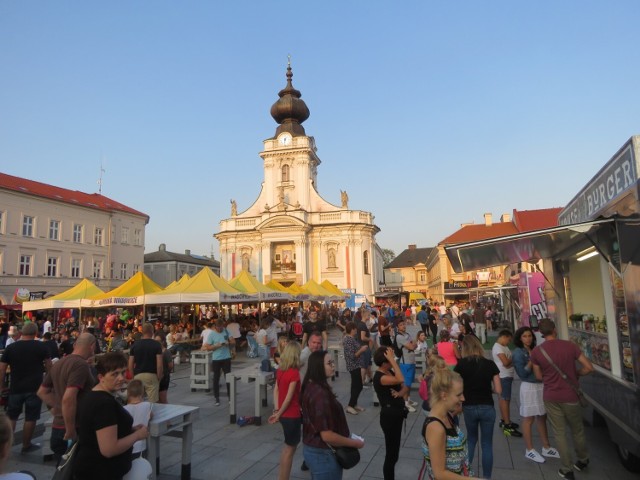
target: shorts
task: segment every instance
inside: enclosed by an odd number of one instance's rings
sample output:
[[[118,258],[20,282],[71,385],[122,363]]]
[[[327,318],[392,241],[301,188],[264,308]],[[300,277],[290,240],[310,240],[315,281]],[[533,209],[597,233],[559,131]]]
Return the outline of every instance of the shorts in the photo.
[[[284,435],[284,443],[289,446],[295,447],[299,444],[301,439],[302,423],[302,418],[287,418],[281,417],[279,421],[281,423]]]
[[[416,364],[404,364],[400,363],[400,368],[404,377],[404,382],[406,386],[410,389],[412,385],[415,378],[416,368]]]
[[[30,393],[22,393],[10,394],[8,399],[7,416],[13,421],[17,420],[22,412],[24,405],[25,421],[36,421],[40,418],[40,414],[42,405],[42,401],[35,392]]]
[[[366,350],[366,351],[362,353],[358,359],[360,368],[368,368],[371,364],[371,357],[372,357],[370,348]]]
[[[500,380],[502,388],[502,392],[500,396],[500,399],[507,401],[511,400],[512,385],[513,383],[514,378],[512,377],[506,377],[504,378],[500,378]]]
[[[166,375],[160,380],[159,385],[159,391],[161,392],[168,391],[170,382],[170,375]]]

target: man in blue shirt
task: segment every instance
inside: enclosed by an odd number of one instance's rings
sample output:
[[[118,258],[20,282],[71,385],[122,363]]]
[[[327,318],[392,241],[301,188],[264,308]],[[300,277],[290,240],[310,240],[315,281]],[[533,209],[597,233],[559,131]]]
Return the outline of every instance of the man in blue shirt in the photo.
[[[209,335],[202,348],[208,351],[212,351],[213,386],[215,401],[215,406],[220,406],[219,393],[219,382],[222,370],[226,374],[230,373],[231,367],[231,353],[230,346],[235,345],[235,340],[226,329],[224,324],[224,320],[219,318],[215,323],[214,329]],[[230,396],[230,386],[227,381],[227,395]]]
[[[428,320],[427,306],[423,304],[420,311],[417,315],[417,319],[423,332],[424,332],[427,337],[429,337],[428,328],[427,330],[429,318]]]

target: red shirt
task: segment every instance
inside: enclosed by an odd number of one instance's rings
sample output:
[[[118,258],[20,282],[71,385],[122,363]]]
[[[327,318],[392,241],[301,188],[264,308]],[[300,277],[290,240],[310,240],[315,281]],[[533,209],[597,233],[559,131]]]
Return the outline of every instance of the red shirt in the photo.
[[[576,362],[581,354],[580,348],[574,343],[569,341],[557,339],[547,340],[531,352],[530,359],[533,364],[541,368],[543,376],[543,400],[551,402],[564,403],[578,403],[578,397],[573,388],[568,384],[551,364],[547,360],[540,350],[542,347],[554,362],[568,377],[568,381],[577,386],[579,385],[576,367]]]
[[[300,395],[301,383],[299,369],[291,368],[283,371],[281,370],[276,370],[276,379],[278,390],[278,403],[277,408],[280,409],[288,394],[290,383],[297,383],[291,400],[288,407],[280,416],[284,418],[301,418]]]

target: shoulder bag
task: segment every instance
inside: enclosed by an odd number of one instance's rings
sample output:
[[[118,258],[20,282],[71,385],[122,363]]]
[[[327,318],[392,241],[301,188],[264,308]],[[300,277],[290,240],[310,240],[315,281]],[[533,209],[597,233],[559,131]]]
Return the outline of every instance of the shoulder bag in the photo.
[[[550,364],[558,373],[569,386],[574,390],[577,395],[579,400],[579,404],[583,407],[585,407],[589,405],[584,393],[578,385],[575,385],[569,380],[567,375],[558,367],[545,350],[541,345],[539,347],[542,353],[547,360]]]
[[[75,442],[67,451],[66,453],[62,455],[60,462],[56,469],[52,478],[52,480],[71,480],[73,477],[73,470],[76,458],[76,454],[78,443],[79,442]]]

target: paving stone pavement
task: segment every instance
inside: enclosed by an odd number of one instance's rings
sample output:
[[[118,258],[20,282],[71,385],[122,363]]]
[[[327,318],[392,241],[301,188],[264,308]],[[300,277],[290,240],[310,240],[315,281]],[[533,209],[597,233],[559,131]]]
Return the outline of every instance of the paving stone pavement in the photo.
[[[190,364],[176,365],[169,393],[169,402],[200,407],[200,416],[194,428],[192,467],[192,480],[236,480],[277,479],[279,456],[283,438],[280,425],[268,425],[266,419],[273,407],[271,395],[268,407],[263,409],[263,425],[241,427],[229,423],[229,413],[224,385],[221,389],[221,406],[215,407],[212,393],[190,391]],[[350,429],[365,438],[365,446],[361,451],[361,463],[344,473],[344,479],[381,479],[385,451],[383,434],[379,425],[379,409],[373,406],[372,388],[365,388],[361,394],[360,403],[367,410],[356,416],[347,415]],[[494,433],[494,480],[533,480],[558,478],[559,460],[549,459],[543,464],[536,464],[524,458],[524,441],[520,438],[506,438],[496,426]],[[588,427],[587,433],[591,454],[591,462],[587,471],[576,473],[576,479],[607,480],[638,480],[638,475],[626,471],[619,462],[605,429]],[[422,464],[420,431],[424,417],[419,410],[408,418],[403,432],[400,459],[396,467],[396,479],[417,479]],[[50,418],[49,413],[43,413],[40,423],[48,425],[44,435],[33,440],[44,445],[42,451],[24,455],[20,455],[20,444],[13,447],[11,457],[5,467],[5,471],[27,470],[33,472],[39,480],[51,479],[54,469],[50,462],[43,462],[43,454],[47,453]],[[160,450],[161,454],[159,480],[176,480],[180,478],[181,466],[181,439],[162,436]],[[253,385],[237,382],[238,415],[253,415]],[[332,385],[340,400],[346,405],[349,394],[349,380],[343,358],[339,358],[340,375]],[[302,460],[302,444],[295,454],[291,478],[310,479],[310,473],[299,470]],[[511,410],[514,421],[518,421],[518,403],[519,381],[515,382]],[[231,369],[238,369],[258,362],[240,353]],[[336,330],[330,332],[330,344],[339,342],[339,334]],[[413,334],[418,328],[410,326],[408,331]],[[474,460],[474,470],[478,471],[478,461]],[[416,388],[412,398],[419,400]]]

